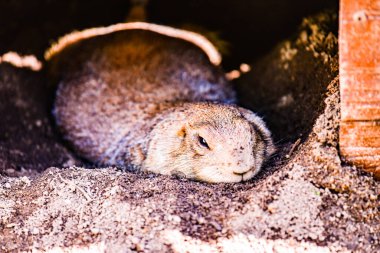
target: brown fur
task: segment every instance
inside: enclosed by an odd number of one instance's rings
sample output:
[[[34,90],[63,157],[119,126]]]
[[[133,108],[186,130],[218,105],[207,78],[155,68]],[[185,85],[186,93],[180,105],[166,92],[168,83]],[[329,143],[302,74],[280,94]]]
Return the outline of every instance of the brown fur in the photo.
[[[260,169],[264,160],[273,152],[273,145],[269,133],[261,119],[248,110],[228,104],[234,100],[234,93],[221,70],[211,64],[203,51],[188,42],[148,31],[138,30],[128,30],[88,39],[72,44],[56,55],[49,62],[50,71],[59,82],[54,111],[56,121],[64,136],[78,153],[89,160],[99,164],[120,166],[132,169],[141,169],[163,174],[179,174],[189,178],[210,182],[236,182],[252,178]],[[209,147],[200,145],[200,137],[205,139]]]

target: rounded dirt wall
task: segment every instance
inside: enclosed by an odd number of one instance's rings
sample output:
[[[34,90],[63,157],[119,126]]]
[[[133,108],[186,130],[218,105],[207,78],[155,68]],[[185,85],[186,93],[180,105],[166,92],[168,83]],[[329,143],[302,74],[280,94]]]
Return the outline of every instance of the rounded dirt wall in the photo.
[[[257,112],[265,119],[273,133],[276,141],[280,143],[292,142],[298,139],[305,140],[310,132],[318,116],[323,112],[324,106],[323,102],[327,94],[327,86],[338,74],[338,44],[337,33],[338,21],[337,14],[333,12],[326,12],[304,19],[293,37],[280,43],[269,53],[258,60],[250,63],[252,70],[241,78],[237,79],[235,85],[239,99],[239,103],[243,106]]]
[[[279,41],[292,35],[296,30],[303,17],[330,8],[338,9],[338,0],[314,0],[308,1],[296,0],[278,1],[274,0],[264,1],[252,1],[240,0],[236,1],[218,0],[207,1],[189,0],[184,1],[166,0],[149,0],[147,6],[147,13],[148,21],[163,24],[178,26],[191,25],[200,27],[218,33],[221,38],[229,43],[229,53],[225,58],[224,63],[227,69],[236,68],[242,62],[250,62],[270,51]],[[74,30],[79,30],[91,27],[104,26],[124,21],[131,7],[131,1],[123,0],[106,1],[102,0],[86,1],[66,0],[37,0],[32,2],[18,1],[0,1],[0,24],[2,28],[0,32],[0,54],[10,51],[16,51],[22,54],[36,54],[41,60],[47,47],[59,37]]]

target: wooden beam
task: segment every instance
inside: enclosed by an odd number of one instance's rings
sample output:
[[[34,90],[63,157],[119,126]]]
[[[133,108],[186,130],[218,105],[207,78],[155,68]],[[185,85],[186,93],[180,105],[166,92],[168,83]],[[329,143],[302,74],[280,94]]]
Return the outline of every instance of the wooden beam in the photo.
[[[375,174],[375,176],[380,178],[380,0],[340,0],[339,52],[341,105],[340,149],[340,150],[345,159]]]

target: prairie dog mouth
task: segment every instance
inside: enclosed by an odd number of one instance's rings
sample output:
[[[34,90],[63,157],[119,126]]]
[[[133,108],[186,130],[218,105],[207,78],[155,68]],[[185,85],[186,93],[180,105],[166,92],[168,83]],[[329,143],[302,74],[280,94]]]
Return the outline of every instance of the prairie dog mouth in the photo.
[[[251,179],[257,174],[256,171],[257,170],[252,169],[248,171],[242,176],[242,181],[247,181]]]
[[[211,183],[236,183],[250,180],[256,173],[255,173],[254,169],[251,169],[240,174],[234,172],[229,168],[228,172],[226,171],[221,170],[216,167],[205,167],[197,173],[196,172],[195,178],[196,180],[205,181]]]

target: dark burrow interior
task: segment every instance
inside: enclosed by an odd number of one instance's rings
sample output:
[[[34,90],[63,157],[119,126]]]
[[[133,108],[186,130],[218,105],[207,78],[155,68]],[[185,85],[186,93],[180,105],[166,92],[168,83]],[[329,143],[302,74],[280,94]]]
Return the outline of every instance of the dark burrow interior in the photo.
[[[203,31],[222,45],[223,59],[222,66],[226,72],[236,69],[243,63],[250,64],[252,71],[233,81],[237,91],[239,104],[258,113],[268,124],[278,145],[289,145],[298,139],[304,140],[311,129],[317,116],[323,111],[323,102],[327,85],[338,72],[324,67],[308,52],[300,50],[299,59],[291,62],[292,66],[279,66],[273,59],[278,58],[279,42],[295,37],[304,18],[326,10],[337,13],[338,1],[320,0],[303,1],[299,0],[278,1],[274,0],[260,1],[198,1],[150,0],[146,8],[148,21],[151,22]],[[0,125],[0,155],[6,158],[3,162],[17,161],[16,170],[32,168],[40,170],[49,166],[60,166],[72,155],[64,151],[65,147],[58,144],[62,142],[54,127],[50,114],[54,88],[48,85],[43,72],[36,73],[28,70],[17,69],[2,63],[0,70],[0,79],[18,84],[0,92],[0,114],[2,118]],[[0,55],[10,51],[15,51],[22,55],[34,54],[42,62],[44,52],[57,38],[72,31],[93,27],[104,26],[125,21],[132,4],[125,0],[106,1],[96,0],[91,2],[68,0],[37,0],[35,1],[1,1],[0,6]],[[325,22],[326,29],[337,35],[337,22],[336,14],[334,18]],[[5,102],[18,93],[20,103],[25,103],[24,107]],[[328,48],[327,44],[325,49],[332,55],[337,55],[337,48]],[[28,151],[21,155],[11,150],[21,150]]]

